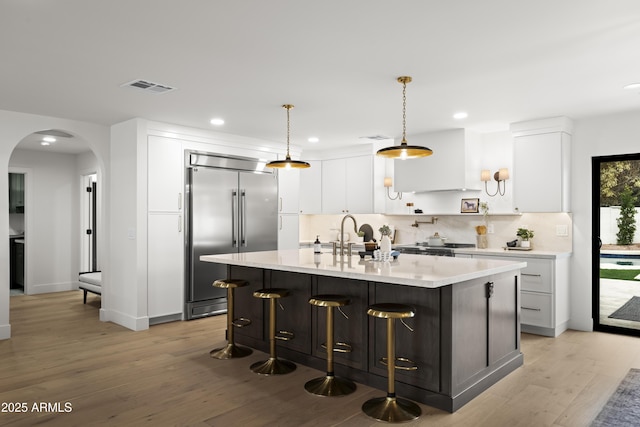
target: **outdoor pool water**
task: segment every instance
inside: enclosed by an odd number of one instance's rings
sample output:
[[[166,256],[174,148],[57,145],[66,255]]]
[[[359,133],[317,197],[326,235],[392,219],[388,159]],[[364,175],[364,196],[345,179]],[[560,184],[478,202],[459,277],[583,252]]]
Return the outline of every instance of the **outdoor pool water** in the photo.
[[[640,254],[612,254],[600,253],[600,264],[611,264],[619,266],[640,266]]]

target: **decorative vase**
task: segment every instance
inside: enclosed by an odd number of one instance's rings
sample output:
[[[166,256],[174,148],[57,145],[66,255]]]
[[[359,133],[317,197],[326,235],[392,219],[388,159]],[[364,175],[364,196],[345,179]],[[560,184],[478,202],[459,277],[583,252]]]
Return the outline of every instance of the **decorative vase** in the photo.
[[[477,242],[476,247],[479,249],[484,249],[488,247],[488,242],[487,235],[483,234],[481,235],[477,235]]]
[[[383,235],[381,239],[380,246],[380,251],[383,253],[390,253],[391,251],[391,241],[389,236],[387,235]]]
[[[531,247],[531,243],[529,240],[523,240],[522,242],[521,240],[520,246],[524,248],[529,248]]]

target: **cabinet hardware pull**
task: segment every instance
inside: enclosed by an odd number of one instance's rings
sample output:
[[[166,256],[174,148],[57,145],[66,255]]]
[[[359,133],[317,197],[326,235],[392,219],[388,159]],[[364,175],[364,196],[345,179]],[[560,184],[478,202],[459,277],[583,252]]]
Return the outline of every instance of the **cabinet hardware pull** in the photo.
[[[351,353],[352,351],[352,346],[344,342],[335,342],[334,345],[333,351],[337,353]],[[326,349],[327,348],[326,343],[322,343],[320,348]]]
[[[231,206],[232,210],[232,214],[231,219],[232,217],[232,247],[237,247],[237,237],[236,233],[237,233],[236,215],[237,193],[235,190],[232,190],[232,202]]]
[[[276,339],[284,341],[288,341],[294,338],[295,338],[295,336],[293,332],[282,330],[278,331],[278,333],[280,335],[276,335],[275,338]]]
[[[241,199],[240,210],[241,208],[240,217],[240,237],[242,247],[247,247],[246,236],[247,207],[246,206],[246,191],[242,188],[241,193]]]
[[[182,232],[182,215],[179,215],[178,218],[178,232]]]
[[[283,200],[281,196],[279,199],[279,211],[282,212],[283,208]]]
[[[486,283],[487,291],[487,298],[491,298],[494,292],[494,282],[492,281]]]
[[[178,210],[181,210],[182,208],[182,193],[178,193]]]
[[[542,275],[540,274],[522,273],[520,274],[523,276],[540,277],[542,277]]]
[[[404,357],[396,357],[395,360],[397,362],[403,362],[411,365],[394,365],[395,369],[409,371],[417,370],[418,368],[414,361]],[[383,357],[379,359],[379,360],[382,365],[387,366],[388,364],[388,359],[387,357]]]
[[[522,306],[521,309],[526,310],[536,311],[540,312],[542,310],[539,308],[534,308]]]

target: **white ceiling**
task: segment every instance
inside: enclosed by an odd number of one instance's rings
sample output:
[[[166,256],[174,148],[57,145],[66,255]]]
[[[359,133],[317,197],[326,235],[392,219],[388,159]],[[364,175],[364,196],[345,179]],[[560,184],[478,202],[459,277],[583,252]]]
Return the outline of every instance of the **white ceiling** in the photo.
[[[397,138],[401,133],[402,86],[395,79],[408,74],[414,79],[407,87],[407,134],[461,127],[485,131],[505,129],[513,122],[562,115],[575,118],[640,108],[640,90],[623,90],[623,86],[640,81],[640,2],[636,0],[452,0],[446,1],[424,0],[254,0],[232,1],[208,0],[60,0],[56,1],[0,0],[0,109],[54,116],[110,125],[135,117],[208,129],[211,117],[222,117],[227,122],[218,131],[282,142],[286,141],[286,114],[280,105],[290,102],[297,107],[291,111],[291,141],[303,149],[317,149],[363,142],[362,136],[383,135]],[[158,96],[120,86],[138,78],[178,88]],[[469,113],[468,119],[456,122],[451,115],[461,109]],[[310,135],[321,139],[316,145],[306,141]]]

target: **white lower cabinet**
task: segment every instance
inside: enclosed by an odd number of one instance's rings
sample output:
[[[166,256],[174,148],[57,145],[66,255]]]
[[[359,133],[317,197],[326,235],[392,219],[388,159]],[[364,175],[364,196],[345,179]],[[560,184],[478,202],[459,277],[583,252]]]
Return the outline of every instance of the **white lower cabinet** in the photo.
[[[299,241],[299,218],[297,214],[282,214],[278,216],[278,250],[299,249],[300,242]]]
[[[181,319],[184,306],[184,248],[182,215],[173,213],[149,213],[148,218],[148,242],[147,263],[148,269],[147,274],[148,282],[147,286],[148,314],[151,324]]]
[[[488,258],[509,261],[526,262],[528,266],[521,270],[521,328],[523,332],[555,337],[559,335],[567,329],[569,320],[569,257],[562,257],[542,258],[524,255],[516,257],[508,256],[503,257],[496,255],[473,254],[473,258]]]

